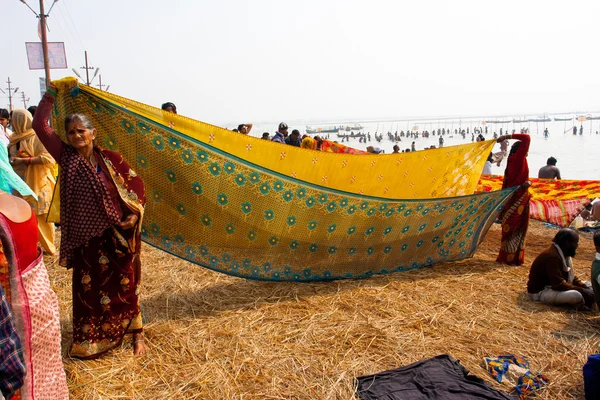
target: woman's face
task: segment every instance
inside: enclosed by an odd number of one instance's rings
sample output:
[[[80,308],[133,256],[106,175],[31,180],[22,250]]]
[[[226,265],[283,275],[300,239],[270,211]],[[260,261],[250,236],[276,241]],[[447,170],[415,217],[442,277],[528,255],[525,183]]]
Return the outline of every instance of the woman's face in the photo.
[[[7,118],[0,117],[0,125],[4,128],[6,129],[7,126],[9,121]]]
[[[67,138],[69,143],[76,149],[80,149],[93,148],[93,141],[96,135],[96,130],[94,129],[91,130],[87,128],[78,120],[75,120],[68,124],[67,129]]]

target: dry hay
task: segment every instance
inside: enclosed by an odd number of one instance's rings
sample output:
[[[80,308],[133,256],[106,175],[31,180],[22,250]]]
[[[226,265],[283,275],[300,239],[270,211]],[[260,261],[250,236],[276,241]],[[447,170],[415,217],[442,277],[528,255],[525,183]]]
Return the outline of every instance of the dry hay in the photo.
[[[546,374],[551,380],[550,387],[537,395],[543,399],[583,398],[582,366],[589,355],[599,351],[600,317],[594,313],[584,313],[532,303],[524,293],[529,265],[535,255],[547,247],[555,231],[533,221],[529,231],[526,265],[520,269],[494,263],[499,243],[499,226],[493,227],[473,259],[365,280],[307,284],[256,282],[222,275],[180,260],[147,246],[143,250],[143,284],[142,301],[148,354],[140,358],[133,357],[130,337],[119,347],[98,360],[82,361],[69,358],[67,352],[71,337],[71,281],[69,272],[52,263],[47,266],[61,305],[64,361],[71,397],[79,399],[354,399],[354,377],[394,368],[447,352],[475,374],[493,382],[481,365],[482,357],[510,353],[529,356],[534,370]],[[577,274],[588,279],[594,251],[590,235],[583,234],[575,266]],[[498,389],[510,389],[494,383]]]

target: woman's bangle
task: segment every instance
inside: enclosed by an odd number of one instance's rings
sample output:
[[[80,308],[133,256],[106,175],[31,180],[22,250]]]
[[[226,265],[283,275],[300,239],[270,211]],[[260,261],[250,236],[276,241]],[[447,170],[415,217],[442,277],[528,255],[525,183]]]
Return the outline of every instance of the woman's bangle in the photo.
[[[50,89],[47,89],[46,92],[50,94],[54,97],[57,97],[57,93],[54,91]]]

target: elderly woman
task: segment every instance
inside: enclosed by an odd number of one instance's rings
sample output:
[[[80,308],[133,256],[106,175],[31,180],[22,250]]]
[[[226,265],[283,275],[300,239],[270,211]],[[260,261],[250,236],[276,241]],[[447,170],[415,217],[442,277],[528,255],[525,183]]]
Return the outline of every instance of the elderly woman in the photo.
[[[32,117],[29,111],[22,109],[14,109],[12,115],[12,123],[14,131],[10,138],[9,151],[11,163],[16,173],[21,177],[37,196],[37,200],[30,196],[24,198],[30,204],[37,219],[40,244],[46,252],[52,255],[56,254],[54,223],[47,223],[47,216],[51,202],[56,182],[54,172],[55,161],[35,134],[32,128]]]
[[[530,198],[529,189],[531,183],[528,179],[529,175],[527,156],[530,144],[530,137],[526,134],[513,134],[498,137],[497,142],[501,143],[508,139],[514,139],[519,140],[512,145],[509,155],[503,181],[503,189],[518,186],[517,190],[507,202],[499,217],[502,225],[502,233],[500,250],[496,262],[519,266],[523,264],[525,251],[525,241],[529,219],[529,202]]]
[[[117,152],[99,149],[95,144],[96,131],[88,117],[82,114],[70,114],[65,121],[67,144],[60,139],[47,123],[58,90],[51,84],[38,106],[33,124],[33,128],[44,145],[60,165],[60,211],[61,233],[60,264],[73,269],[73,341],[70,352],[73,357],[88,359],[95,358],[120,344],[126,333],[133,333],[134,355],[144,354],[145,350],[142,328],[142,318],[139,305],[141,225],[145,201],[144,183]]]

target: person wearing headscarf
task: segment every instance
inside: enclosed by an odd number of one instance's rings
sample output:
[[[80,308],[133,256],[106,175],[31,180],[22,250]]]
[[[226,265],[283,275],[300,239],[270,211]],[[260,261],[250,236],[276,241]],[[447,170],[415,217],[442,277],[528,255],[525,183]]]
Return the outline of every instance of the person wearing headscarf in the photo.
[[[502,188],[519,187],[506,204],[499,217],[502,225],[502,234],[500,250],[496,262],[519,266],[523,264],[525,251],[525,241],[529,219],[529,202],[530,198],[529,189],[531,185],[527,160],[527,156],[530,144],[530,136],[526,134],[512,134],[501,136],[496,141],[500,143],[508,139],[514,139],[518,140],[512,146],[508,158]]]
[[[306,136],[301,142],[299,147],[311,150],[317,150],[317,142],[311,137]]]
[[[29,111],[22,109],[14,109],[12,115],[13,133],[10,138],[9,151],[11,163],[15,171],[37,195],[37,200],[30,196],[24,197],[32,208],[37,218],[40,243],[45,251],[53,256],[56,252],[54,224],[47,222],[47,216],[53,196],[56,181],[55,176],[55,161],[38,138],[32,128],[33,119]]]
[[[44,145],[60,165],[60,207],[61,241],[59,263],[73,270],[72,294],[73,306],[73,339],[70,356],[85,359],[96,358],[119,345],[128,333],[132,334],[133,351],[136,356],[146,352],[139,300],[141,277],[141,229],[145,203],[145,189],[143,181],[118,152],[98,148],[95,142],[97,132],[89,118],[83,114],[70,114],[65,118],[66,144],[48,124],[58,89],[50,84],[38,107],[32,127]]]

